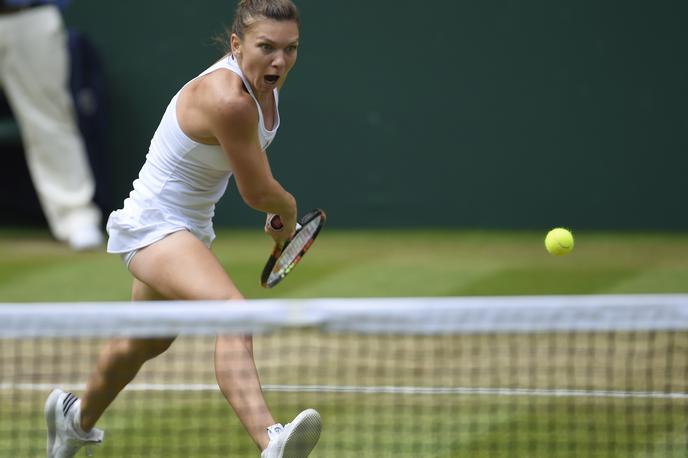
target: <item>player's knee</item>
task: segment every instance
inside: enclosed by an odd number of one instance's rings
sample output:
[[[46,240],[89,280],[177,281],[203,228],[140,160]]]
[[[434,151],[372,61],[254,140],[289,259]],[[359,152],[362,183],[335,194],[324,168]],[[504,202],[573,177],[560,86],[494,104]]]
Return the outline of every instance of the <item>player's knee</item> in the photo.
[[[141,342],[142,351],[142,355],[148,360],[153,358],[161,354],[167,350],[170,346],[174,340],[174,338],[160,338],[156,339],[146,339]]]
[[[141,364],[161,354],[168,349],[174,340],[174,338],[150,338],[148,339],[128,339],[121,342],[119,346],[119,352],[126,357],[131,359],[135,362]]]
[[[225,289],[219,289],[215,291],[208,291],[205,295],[204,300],[232,301],[236,301],[244,299],[243,295],[237,290]]]

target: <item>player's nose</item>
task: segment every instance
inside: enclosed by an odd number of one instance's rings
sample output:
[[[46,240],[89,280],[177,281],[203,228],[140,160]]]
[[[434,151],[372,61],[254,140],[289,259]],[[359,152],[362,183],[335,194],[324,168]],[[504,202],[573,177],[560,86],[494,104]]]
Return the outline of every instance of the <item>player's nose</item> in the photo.
[[[278,51],[280,52],[275,53],[275,56],[272,62],[272,67],[279,69],[283,69],[286,65],[286,58],[283,51]]]

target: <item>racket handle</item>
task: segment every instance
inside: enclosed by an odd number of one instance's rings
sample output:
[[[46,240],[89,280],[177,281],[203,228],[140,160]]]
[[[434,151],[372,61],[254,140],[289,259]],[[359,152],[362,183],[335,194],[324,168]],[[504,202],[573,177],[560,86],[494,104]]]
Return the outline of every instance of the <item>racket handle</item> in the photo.
[[[280,216],[276,214],[275,214],[268,216],[268,224],[270,225],[271,229],[279,231],[283,228],[283,225]]]
[[[274,214],[268,217],[267,225],[268,223],[272,229],[272,230],[279,231],[283,229],[283,225],[280,216],[276,214]],[[295,228],[296,232],[297,231],[303,226],[301,224],[297,222]]]

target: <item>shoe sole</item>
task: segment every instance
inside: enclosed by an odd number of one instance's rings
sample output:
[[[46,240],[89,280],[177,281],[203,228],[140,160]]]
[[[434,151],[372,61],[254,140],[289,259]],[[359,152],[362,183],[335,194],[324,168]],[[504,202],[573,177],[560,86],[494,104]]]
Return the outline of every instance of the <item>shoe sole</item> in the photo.
[[[285,445],[280,458],[303,458],[307,457],[316,445],[320,436],[322,427],[321,418],[318,412],[312,409],[307,409],[299,414],[291,423],[294,425],[285,441]]]
[[[59,390],[55,389],[50,394],[45,404],[44,410],[44,414],[48,432],[47,437],[47,458],[53,458],[53,448],[56,434],[55,411],[59,396],[63,393]]]

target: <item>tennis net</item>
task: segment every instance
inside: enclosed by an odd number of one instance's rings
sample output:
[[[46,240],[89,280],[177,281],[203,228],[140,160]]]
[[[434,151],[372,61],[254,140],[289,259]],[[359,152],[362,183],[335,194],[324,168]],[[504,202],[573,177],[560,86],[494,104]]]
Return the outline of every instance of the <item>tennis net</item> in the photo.
[[[213,366],[215,335],[254,335],[254,353],[265,395],[277,421],[285,423],[304,408],[316,408],[323,418],[323,433],[312,457],[688,457],[688,295],[632,295],[624,296],[593,296],[260,300],[231,303],[205,302],[38,304],[0,304],[0,457],[45,456],[43,405],[53,386],[80,394],[105,341],[114,337],[148,338],[180,335],[166,353],[148,363],[105,413],[98,426],[106,431],[104,443],[93,450],[96,457],[258,457],[258,452],[217,387]]]

